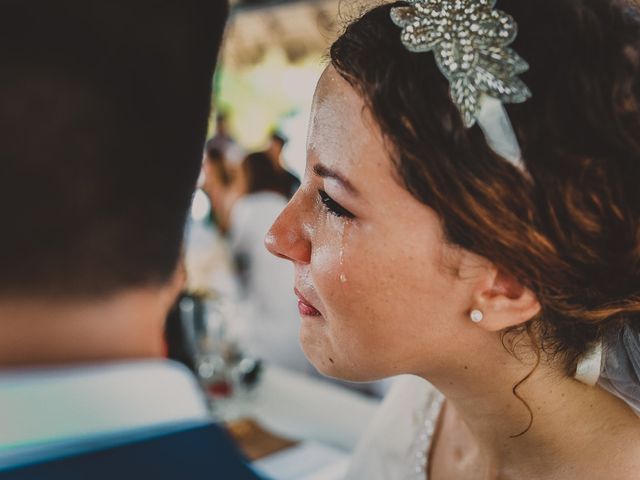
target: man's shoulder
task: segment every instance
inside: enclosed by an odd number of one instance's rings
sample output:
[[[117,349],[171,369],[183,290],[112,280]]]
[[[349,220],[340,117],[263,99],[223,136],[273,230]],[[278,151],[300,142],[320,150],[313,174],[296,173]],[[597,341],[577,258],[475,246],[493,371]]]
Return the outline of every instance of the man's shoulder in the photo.
[[[161,445],[195,435],[202,435],[197,427],[208,426],[210,431],[218,428],[212,425],[203,394],[191,372],[176,363],[159,360],[134,361],[0,370],[0,471],[19,470],[37,465],[57,465],[60,459],[81,459],[104,452],[118,453],[118,459],[114,466],[127,464],[128,460],[122,456],[130,450],[148,452],[160,462],[168,458],[165,453],[153,454],[150,445]],[[190,452],[172,448],[176,454],[185,455]],[[119,446],[126,446],[128,450],[118,450]],[[33,476],[30,478],[50,478]]]
[[[204,422],[209,418],[203,394],[194,377],[187,369],[173,362],[158,360],[132,361],[0,370],[0,425],[0,451],[14,451],[22,446],[34,446],[75,440],[186,422]]]
[[[162,480],[205,477],[241,480],[253,480],[259,478],[248,465],[224,430],[216,424],[210,423],[164,433],[114,446],[81,453],[0,472],[0,480],[16,480],[42,478],[53,480],[61,479],[70,480],[81,479],[152,478]]]
[[[4,370],[0,380],[0,404],[4,407],[0,413],[0,480],[44,479],[51,480],[150,478],[162,480],[204,477],[207,473],[215,478],[247,480],[257,478],[222,428],[210,420],[202,394],[193,375],[180,365],[166,361],[133,361],[36,369]]]

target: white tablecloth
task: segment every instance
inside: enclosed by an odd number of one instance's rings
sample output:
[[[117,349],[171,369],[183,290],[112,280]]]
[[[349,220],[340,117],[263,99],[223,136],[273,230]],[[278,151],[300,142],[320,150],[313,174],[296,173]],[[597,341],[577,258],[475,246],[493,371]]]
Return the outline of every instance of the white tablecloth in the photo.
[[[248,395],[219,402],[216,408],[224,419],[231,419],[250,416],[272,432],[296,440],[312,440],[349,452],[354,448],[357,441],[371,420],[380,401],[319,379],[271,366],[265,368],[259,385]]]
[[[379,401],[325,381],[272,366],[265,369],[260,384],[249,394],[218,402],[215,408],[222,418],[229,420],[250,416],[270,431],[288,438],[302,441],[299,445],[260,460],[255,464],[266,476],[279,480],[338,480],[343,478],[347,470],[350,454],[379,406]]]

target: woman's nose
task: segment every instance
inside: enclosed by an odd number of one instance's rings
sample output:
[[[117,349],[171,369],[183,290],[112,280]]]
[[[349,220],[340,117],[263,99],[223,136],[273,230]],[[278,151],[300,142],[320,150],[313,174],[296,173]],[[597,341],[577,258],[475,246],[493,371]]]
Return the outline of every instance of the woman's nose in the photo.
[[[311,244],[304,227],[303,218],[301,214],[300,207],[297,203],[295,197],[291,201],[275,221],[267,233],[264,242],[268,251],[274,255],[284,259],[289,260],[295,263],[309,263],[311,255]]]

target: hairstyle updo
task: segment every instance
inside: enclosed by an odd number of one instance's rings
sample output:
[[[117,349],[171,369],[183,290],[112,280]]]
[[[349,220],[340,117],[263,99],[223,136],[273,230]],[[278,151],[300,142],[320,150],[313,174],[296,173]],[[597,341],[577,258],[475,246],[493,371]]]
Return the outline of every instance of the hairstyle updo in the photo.
[[[449,242],[487,258],[536,293],[542,307],[541,313],[523,328],[538,333],[543,351],[561,357],[568,375],[574,372],[577,361],[594,342],[626,325],[640,331],[640,17],[637,4],[630,1],[598,0],[498,0],[496,7],[513,16],[520,30],[512,46],[531,66],[521,77],[534,94],[526,103],[506,106],[522,149],[528,176],[491,151],[479,126],[467,129],[449,95],[449,84],[437,67],[432,53],[412,54],[401,44],[399,28],[390,21],[390,9],[405,2],[377,6],[349,25],[330,50],[331,65],[360,93],[386,138],[400,177],[411,194],[438,213]]]

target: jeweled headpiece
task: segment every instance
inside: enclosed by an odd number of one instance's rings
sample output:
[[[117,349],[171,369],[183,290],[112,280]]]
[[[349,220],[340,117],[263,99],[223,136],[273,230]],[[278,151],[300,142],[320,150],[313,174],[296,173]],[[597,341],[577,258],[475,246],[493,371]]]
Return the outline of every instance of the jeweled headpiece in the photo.
[[[461,113],[465,125],[470,128],[477,122],[483,130],[490,146],[502,156],[521,166],[520,150],[510,122],[502,103],[521,103],[531,97],[531,92],[518,75],[528,70],[529,66],[514,50],[508,47],[517,36],[517,25],[513,18],[504,12],[494,9],[495,0],[407,0],[408,5],[391,8],[391,20],[402,29],[401,39],[406,49],[417,53],[433,51],[438,67],[450,83],[451,98]]]

